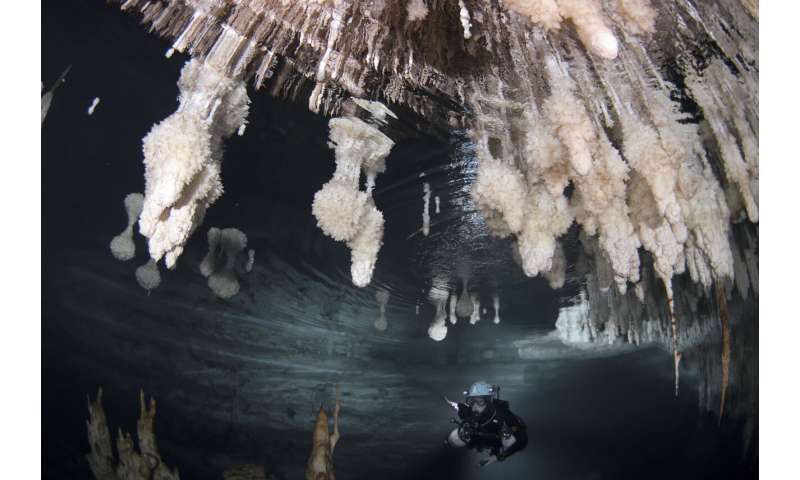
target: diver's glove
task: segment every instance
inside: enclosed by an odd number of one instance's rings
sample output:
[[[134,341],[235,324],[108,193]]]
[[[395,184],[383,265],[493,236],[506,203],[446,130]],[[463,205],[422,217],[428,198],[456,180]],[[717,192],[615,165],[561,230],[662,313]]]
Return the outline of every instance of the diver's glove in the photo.
[[[486,459],[479,462],[479,467],[483,467],[492,463],[494,463],[500,459],[496,455],[491,455]]]

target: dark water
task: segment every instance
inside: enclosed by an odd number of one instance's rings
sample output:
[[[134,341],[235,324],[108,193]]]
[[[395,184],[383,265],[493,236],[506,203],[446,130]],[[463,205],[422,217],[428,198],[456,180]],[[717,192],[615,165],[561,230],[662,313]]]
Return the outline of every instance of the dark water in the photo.
[[[176,108],[177,80],[184,56],[163,57],[169,45],[142,30],[135,19],[100,1],[44,1],[42,9],[42,75],[46,89],[70,63],[73,71],[56,95],[42,130],[43,198],[42,465],[45,478],[92,478],[86,463],[86,399],[101,386],[111,429],[135,430],[139,388],[157,399],[156,433],[164,460],[188,479],[221,478],[222,470],[238,463],[259,463],[279,478],[302,478],[316,409],[333,404],[333,386],[339,383],[342,393],[341,440],[334,457],[338,478],[547,478],[580,479],[669,478],[751,478],[755,472],[741,463],[741,435],[736,422],[721,425],[698,409],[697,379],[686,373],[680,398],[673,397],[671,357],[657,348],[603,357],[572,358],[568,353],[546,361],[519,361],[513,341],[548,333],[553,327],[561,297],[575,292],[569,288],[553,294],[542,281],[525,279],[511,261],[507,243],[488,238],[464,211],[469,170],[457,139],[415,129],[412,121],[397,128],[399,138],[374,195],[387,219],[385,241],[372,286],[358,291],[349,282],[349,252],[321,234],[309,210],[313,194],[331,175],[334,163],[327,142],[327,122],[304,108],[254,93],[247,133],[228,141],[222,175],[226,190],[191,240],[175,271],[162,273],[162,285],[149,295],[136,284],[133,271],[146,261],[146,245],[137,235],[137,259],[120,263],[109,254],[108,242],[125,227],[123,195],[143,190],[142,136]],[[478,471],[474,454],[447,450],[441,445],[451,426],[443,393],[453,398],[479,377],[499,382],[514,411],[529,424],[529,447],[506,462]],[[460,321],[439,344],[425,334],[434,311],[424,298],[434,273],[455,273],[460,261],[470,264],[484,305],[491,305],[491,292],[501,292],[503,323],[491,324],[492,310],[473,328]],[[236,227],[246,232],[257,254],[255,271],[242,279],[242,292],[228,302],[215,299],[196,267],[205,252],[205,230],[209,226]],[[443,213],[434,217],[431,237],[419,236],[422,207],[422,172],[442,199]],[[381,335],[371,326],[379,311],[373,295],[379,285],[392,293],[387,313],[390,328]],[[94,96],[102,98],[93,116],[85,114]]]

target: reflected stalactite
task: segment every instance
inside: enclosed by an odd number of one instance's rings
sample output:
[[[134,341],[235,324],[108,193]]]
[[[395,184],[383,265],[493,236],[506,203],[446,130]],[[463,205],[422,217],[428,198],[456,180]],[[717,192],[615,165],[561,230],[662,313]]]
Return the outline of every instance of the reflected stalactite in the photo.
[[[115,461],[111,445],[111,436],[102,403],[102,388],[100,388],[94,401],[88,401],[89,415],[87,422],[88,439],[91,450],[86,457],[92,472],[96,480],[149,480],[155,478],[166,480],[179,480],[178,468],[173,471],[164,463],[158,450],[154,430],[154,421],[156,413],[156,401],[151,398],[148,405],[145,401],[144,391],[139,390],[140,413],[137,428],[138,452],[134,447],[132,436],[119,430],[117,436],[117,457]]]
[[[316,421],[312,436],[312,448],[305,474],[305,480],[335,480],[332,456],[336,445],[340,438],[339,425],[339,416],[341,405],[339,391],[339,387],[337,384],[336,391],[336,401],[333,415],[334,433],[329,432],[328,416],[321,405]]]

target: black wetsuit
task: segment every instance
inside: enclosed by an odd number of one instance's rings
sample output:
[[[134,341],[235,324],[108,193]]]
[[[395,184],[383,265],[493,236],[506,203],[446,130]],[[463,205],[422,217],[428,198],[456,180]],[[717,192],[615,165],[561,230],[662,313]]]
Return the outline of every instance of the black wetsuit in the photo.
[[[490,405],[479,415],[474,415],[470,407],[462,403],[458,403],[458,416],[465,422],[461,429],[468,431],[469,439],[466,446],[480,450],[488,449],[501,461],[524,448],[528,443],[526,427],[522,419],[510,411],[508,401],[492,399]],[[515,443],[503,453],[501,439],[504,433],[513,435],[516,439]]]

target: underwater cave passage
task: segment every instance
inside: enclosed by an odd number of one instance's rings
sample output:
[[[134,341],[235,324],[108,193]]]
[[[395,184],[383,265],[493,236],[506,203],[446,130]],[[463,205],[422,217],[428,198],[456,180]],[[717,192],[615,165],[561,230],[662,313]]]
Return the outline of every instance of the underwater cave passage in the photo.
[[[669,478],[755,478],[758,467],[758,16],[750,1],[662,2],[653,0],[441,1],[196,0],[44,2],[42,6],[42,184],[43,190],[42,469],[44,478],[332,479]]]

